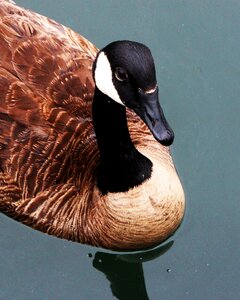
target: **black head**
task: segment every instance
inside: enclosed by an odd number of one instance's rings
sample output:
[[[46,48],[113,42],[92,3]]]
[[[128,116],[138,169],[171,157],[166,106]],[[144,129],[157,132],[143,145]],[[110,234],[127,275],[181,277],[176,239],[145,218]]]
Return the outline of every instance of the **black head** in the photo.
[[[149,48],[140,43],[128,41],[117,41],[108,45],[99,52],[93,67],[93,73],[97,88],[103,93],[113,100],[135,111],[147,125],[156,139],[164,145],[169,145],[173,142],[174,135],[172,130],[168,124],[165,118],[158,99],[158,91],[154,61]]]

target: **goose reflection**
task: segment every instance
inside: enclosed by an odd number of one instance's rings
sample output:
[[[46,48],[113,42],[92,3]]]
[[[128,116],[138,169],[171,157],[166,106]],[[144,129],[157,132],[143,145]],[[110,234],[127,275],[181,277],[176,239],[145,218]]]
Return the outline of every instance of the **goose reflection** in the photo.
[[[117,254],[101,252],[96,252],[93,262],[93,267],[100,271],[104,273],[109,281],[113,296],[120,300],[128,300],[132,299],[145,300],[149,299],[147,293],[144,276],[143,267],[143,262],[149,261],[154,259],[162,255],[172,247],[174,241],[171,241],[166,244],[160,247],[156,248],[152,250],[130,254]]]

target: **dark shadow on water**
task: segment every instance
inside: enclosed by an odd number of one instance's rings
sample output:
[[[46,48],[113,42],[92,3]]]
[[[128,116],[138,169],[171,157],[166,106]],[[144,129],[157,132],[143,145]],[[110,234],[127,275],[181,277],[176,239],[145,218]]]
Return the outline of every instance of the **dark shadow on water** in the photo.
[[[156,248],[152,250],[145,251],[132,254],[116,254],[100,252],[96,252],[93,262],[93,267],[100,271],[104,273],[109,281],[113,296],[120,300],[131,300],[136,299],[141,300],[145,300],[149,299],[147,293],[144,276],[143,267],[143,262],[149,261],[154,259],[162,255],[172,247],[174,241],[171,241],[166,244],[160,247]]]

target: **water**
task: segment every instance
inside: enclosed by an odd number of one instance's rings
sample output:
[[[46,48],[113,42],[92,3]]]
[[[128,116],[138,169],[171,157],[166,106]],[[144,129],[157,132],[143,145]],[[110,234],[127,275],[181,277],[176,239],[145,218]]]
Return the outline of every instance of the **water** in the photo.
[[[240,260],[239,256],[240,208],[239,200],[240,188],[240,162],[239,155],[240,133],[240,99],[240,32],[240,2],[236,0],[204,0],[200,1],[182,0],[134,0],[122,1],[104,0],[100,1],[34,0],[16,0],[19,4],[51,17],[83,34],[100,48],[112,40],[123,39],[132,39],[145,43],[151,48],[155,59],[160,86],[161,102],[168,120],[175,130],[176,138],[172,150],[175,161],[186,192],[187,204],[187,212],[181,228],[161,247],[145,253],[124,255],[69,242],[45,235],[24,226],[0,214],[0,299],[20,300],[45,299],[107,299],[151,299],[155,300],[188,299],[239,299]]]

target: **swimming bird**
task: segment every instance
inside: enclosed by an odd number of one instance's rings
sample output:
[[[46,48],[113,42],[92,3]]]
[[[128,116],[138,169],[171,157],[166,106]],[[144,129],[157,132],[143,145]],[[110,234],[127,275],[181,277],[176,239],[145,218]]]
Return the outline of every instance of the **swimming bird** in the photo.
[[[0,0],[0,176],[0,211],[17,220],[36,229],[58,237],[95,246],[99,246],[116,250],[130,250],[141,249],[155,245],[163,241],[175,231],[183,218],[185,205],[183,189],[172,160],[171,154],[168,146],[173,142],[173,132],[165,118],[158,97],[158,88],[153,57],[148,47],[140,43],[126,40],[113,42],[100,50],[82,36],[48,18],[18,6],[11,1]]]

